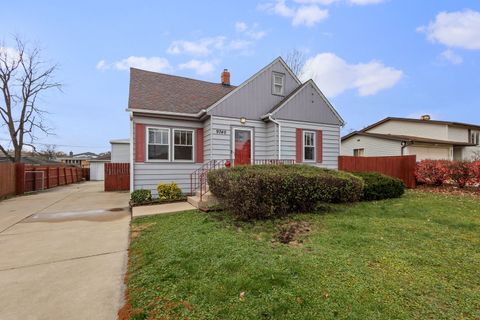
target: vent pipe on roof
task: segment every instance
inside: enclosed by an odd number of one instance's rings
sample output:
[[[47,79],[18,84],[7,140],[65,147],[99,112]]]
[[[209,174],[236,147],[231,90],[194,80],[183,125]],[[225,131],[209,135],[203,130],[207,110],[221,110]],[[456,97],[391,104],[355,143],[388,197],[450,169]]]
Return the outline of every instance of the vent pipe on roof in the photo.
[[[224,85],[229,86],[230,84],[230,71],[229,73],[228,69],[224,69],[222,73],[221,74],[221,84]]]

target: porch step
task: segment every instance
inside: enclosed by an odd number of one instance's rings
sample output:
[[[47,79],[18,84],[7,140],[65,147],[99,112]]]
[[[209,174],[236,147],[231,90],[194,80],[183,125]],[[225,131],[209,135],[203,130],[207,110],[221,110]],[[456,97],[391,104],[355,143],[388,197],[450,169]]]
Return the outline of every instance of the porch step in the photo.
[[[207,192],[204,192],[204,195],[208,193],[210,193],[209,190],[209,188],[207,184],[205,191]],[[195,192],[195,196],[200,197],[200,190],[198,190]]]
[[[188,203],[201,210],[208,210],[213,207],[219,205],[218,201],[214,195],[209,192],[203,195],[202,200],[200,200],[200,196],[198,191],[195,196],[189,196],[187,199]]]

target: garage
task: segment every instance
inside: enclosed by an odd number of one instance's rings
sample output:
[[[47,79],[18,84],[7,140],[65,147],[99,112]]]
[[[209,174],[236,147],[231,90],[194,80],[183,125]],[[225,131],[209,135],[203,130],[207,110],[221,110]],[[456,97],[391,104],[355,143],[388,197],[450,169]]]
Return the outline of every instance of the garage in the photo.
[[[105,163],[110,163],[110,160],[99,160],[95,159],[90,161],[90,180],[93,181],[103,181],[104,179],[104,173]]]
[[[408,146],[408,154],[417,156],[417,161],[428,159],[433,160],[451,160],[451,146]]]

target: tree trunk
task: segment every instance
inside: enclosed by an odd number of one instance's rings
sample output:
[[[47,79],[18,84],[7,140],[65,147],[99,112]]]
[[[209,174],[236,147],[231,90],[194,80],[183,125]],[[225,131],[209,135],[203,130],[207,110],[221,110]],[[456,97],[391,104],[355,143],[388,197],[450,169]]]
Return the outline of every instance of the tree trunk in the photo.
[[[21,156],[22,158],[21,151],[22,151],[21,148],[15,148],[14,153],[14,162],[17,163],[21,163]]]

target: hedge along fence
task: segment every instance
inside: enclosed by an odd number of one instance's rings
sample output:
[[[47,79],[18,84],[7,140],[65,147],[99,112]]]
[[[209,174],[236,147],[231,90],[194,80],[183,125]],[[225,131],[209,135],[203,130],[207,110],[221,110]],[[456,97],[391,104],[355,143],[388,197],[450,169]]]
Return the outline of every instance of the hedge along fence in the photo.
[[[465,161],[433,160],[423,160],[417,164],[415,174],[417,181],[424,184],[433,186],[450,185],[455,185],[461,188],[468,186],[473,186],[478,187],[480,184],[480,161],[469,162]]]
[[[359,172],[355,173],[351,173],[363,179],[364,183],[364,186],[362,194],[362,200],[367,201],[388,199],[401,197],[405,191],[405,185],[403,181],[397,178],[392,177],[388,176],[375,172]]]
[[[345,172],[341,172],[304,165],[260,165],[256,166],[240,166],[232,168],[215,170],[208,173],[208,183],[211,191],[219,200],[223,206],[241,220],[274,218],[284,216],[289,213],[314,211],[319,202],[328,203],[342,203],[359,201],[362,195],[363,185],[362,179]]]

